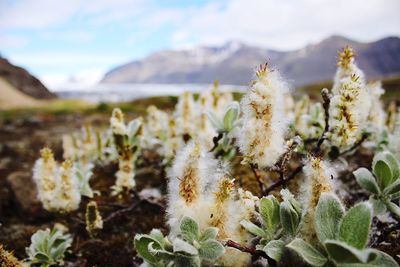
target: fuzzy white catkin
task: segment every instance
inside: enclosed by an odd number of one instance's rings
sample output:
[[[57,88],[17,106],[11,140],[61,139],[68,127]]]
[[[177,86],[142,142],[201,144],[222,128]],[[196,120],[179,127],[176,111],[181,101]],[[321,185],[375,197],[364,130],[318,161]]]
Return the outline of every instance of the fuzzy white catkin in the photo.
[[[344,149],[352,146],[360,137],[362,132],[366,126],[371,107],[371,99],[370,94],[365,82],[364,74],[357,66],[354,61],[354,52],[350,47],[346,47],[339,53],[338,68],[336,73],[332,90],[333,96],[330,103],[329,112],[330,139],[333,145]]]
[[[79,188],[79,184],[76,175],[76,170],[71,161],[67,160],[61,164],[59,170],[60,184],[59,184],[57,197],[55,202],[58,202],[58,206],[60,207],[60,210],[68,212],[78,209],[81,200],[81,196]]]
[[[135,164],[132,155],[128,155],[124,156],[120,156],[118,162],[119,169],[118,170],[115,175],[116,176],[116,180],[115,185],[112,186],[112,195],[117,195],[124,191],[124,189],[130,190],[131,189],[135,187],[136,183],[134,178],[135,176]]]
[[[39,199],[42,203],[44,208],[49,211],[68,212],[78,209],[81,199],[79,184],[76,175],[76,170],[72,162],[68,160],[64,161],[59,167],[54,159],[52,151],[48,148],[41,149],[41,158],[36,161],[33,170],[33,178],[37,186]]]
[[[368,120],[377,131],[379,132],[383,130],[385,126],[386,114],[383,108],[383,105],[381,99],[380,101],[381,96],[385,93],[385,91],[382,87],[382,86],[381,82],[372,82],[367,84],[368,91],[370,92],[371,100],[371,108],[369,113]]]
[[[147,108],[147,114],[145,128],[146,135],[145,133],[146,139],[151,138],[158,140],[158,142],[166,140],[165,139],[168,126],[168,114],[165,112],[160,110],[156,107],[152,105]]]
[[[226,238],[234,240],[239,243],[244,245],[248,245],[252,237],[252,235],[245,229],[241,226],[240,222],[244,220],[248,221],[252,219],[255,213],[255,208],[258,198],[252,195],[249,191],[245,191],[241,189],[238,189],[234,200],[229,202],[226,208],[227,218],[225,225],[226,237],[222,237],[222,239]],[[220,259],[224,266],[230,266],[237,267],[246,266],[250,263],[251,259],[251,255],[246,253],[242,253],[236,249],[230,248],[226,248],[226,252]]]
[[[57,189],[56,187],[58,183],[57,169],[57,165],[54,159],[52,151],[48,148],[43,148],[40,152],[41,156],[35,163],[33,169],[33,179],[36,184],[38,192],[38,198],[41,202],[43,206],[46,210],[53,210],[52,203],[56,197],[57,193]]]
[[[341,51],[339,52],[339,56],[337,66],[338,66],[335,74],[334,81],[332,89],[332,94],[338,94],[341,88],[342,79],[347,78],[353,76],[359,77],[360,82],[365,84],[365,76],[363,72],[357,65],[355,62],[355,55],[353,49],[350,47],[346,47]]]
[[[278,72],[269,70],[265,64],[257,73],[257,77],[250,89],[245,95],[241,101],[242,119],[242,127],[237,138],[239,147],[241,151],[251,162],[256,164],[261,168],[273,166],[286,149],[285,140],[285,133],[288,127],[288,121],[285,114],[285,103],[284,99],[285,95],[288,91],[288,87],[285,81],[283,81]]]
[[[194,142],[190,142],[179,151],[168,174],[168,187],[169,191],[168,196],[168,205],[167,210],[168,224],[171,230],[170,233],[172,237],[177,236],[180,221],[183,216],[189,216],[199,223],[201,229],[204,229],[208,224],[210,216],[210,207],[212,204],[211,195],[213,179],[215,171],[218,167],[218,162],[214,159],[213,155],[202,148],[200,144]]]
[[[300,231],[302,238],[307,241],[312,243],[316,241],[315,225],[315,210],[318,203],[320,197],[323,192],[332,192],[333,190],[332,178],[335,174],[334,170],[328,165],[328,163],[319,158],[311,157],[305,165],[304,167],[305,179],[302,185],[301,192],[302,190],[303,217],[302,222],[300,226]]]
[[[128,134],[127,133],[127,129],[126,126],[124,122],[124,116],[122,112],[119,108],[115,108],[112,113],[112,115],[110,119],[110,123],[113,134],[124,135]]]
[[[330,139],[332,144],[340,148],[347,148],[352,146],[359,139],[366,124],[370,108],[370,98],[366,95],[367,93],[365,85],[359,80],[357,76],[350,76],[352,77],[343,78],[341,82],[341,87],[337,94],[333,95],[330,102],[329,113]]]
[[[196,132],[196,109],[194,100],[193,96],[190,92],[186,91],[179,97],[178,102],[176,106],[175,115],[177,130],[178,135],[182,136],[187,135],[194,137]]]
[[[211,110],[217,114],[218,100],[214,98],[220,95],[215,96],[209,88],[209,90],[205,90],[201,93],[200,93],[197,105],[198,105],[199,114],[197,119],[198,123],[198,129],[197,133],[196,138],[210,150],[213,146],[213,137],[217,135],[216,131],[211,124],[206,113],[207,111]]]

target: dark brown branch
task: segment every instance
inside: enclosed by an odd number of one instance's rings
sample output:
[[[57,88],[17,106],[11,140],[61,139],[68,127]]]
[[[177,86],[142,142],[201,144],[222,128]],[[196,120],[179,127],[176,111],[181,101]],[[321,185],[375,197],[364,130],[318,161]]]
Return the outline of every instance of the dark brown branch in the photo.
[[[105,223],[106,223],[112,220],[117,217],[121,216],[126,213],[128,213],[132,211],[139,206],[140,203],[141,205],[142,200],[138,201],[140,202],[136,202],[129,206],[129,207],[122,209],[116,211],[112,213],[102,221]]]
[[[234,248],[246,253],[248,253],[254,256],[261,257],[267,259],[270,266],[276,266],[276,261],[271,258],[263,251],[256,250],[254,247],[248,247],[240,244],[232,240],[229,240],[225,242],[225,246]]]
[[[301,165],[297,167],[286,179],[282,179],[268,187],[264,192],[264,194],[268,194],[275,189],[281,186],[283,186],[287,184],[290,181],[295,178],[297,174],[301,172],[304,166],[305,165]]]
[[[331,96],[327,88],[323,88],[321,91],[321,93],[323,100],[323,106],[325,114],[325,127],[323,132],[318,140],[314,153],[317,154],[321,151],[320,150],[322,144],[326,139],[326,134],[329,130],[329,112],[330,100]]]
[[[213,142],[214,146],[212,148],[209,152],[213,152],[218,146],[219,142],[223,137],[223,133],[219,133],[217,136],[213,137]]]
[[[353,146],[348,149],[343,151],[340,153],[339,153],[338,157],[346,154],[356,149],[360,146],[361,146],[364,141],[369,137],[369,133],[363,133],[361,137]]]
[[[260,190],[260,194],[263,195],[265,186],[261,176],[259,173],[259,170],[256,164],[253,164],[251,163],[249,164],[254,175],[254,176],[256,179],[258,183]]]

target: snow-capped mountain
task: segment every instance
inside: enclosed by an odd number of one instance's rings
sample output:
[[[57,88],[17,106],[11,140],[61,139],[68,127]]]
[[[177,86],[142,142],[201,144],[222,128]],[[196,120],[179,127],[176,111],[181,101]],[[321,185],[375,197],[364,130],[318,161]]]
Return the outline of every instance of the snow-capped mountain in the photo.
[[[252,46],[238,42],[231,42],[219,47],[207,47],[203,46],[184,50],[167,50],[154,53],[140,60],[131,62],[118,67],[108,72],[101,81],[105,83],[210,83],[217,79],[223,84],[234,84],[241,85],[246,84],[250,81],[257,66],[263,63],[267,62],[272,66],[280,70],[285,78],[291,80],[294,85],[302,85],[331,79],[335,73],[337,52],[346,45],[352,46],[357,52],[357,61],[359,65],[366,73],[369,78],[377,78],[394,74],[400,74],[400,37],[389,37],[375,42],[367,43],[358,42],[339,36],[332,36],[317,44],[310,45],[298,50],[283,52]]]

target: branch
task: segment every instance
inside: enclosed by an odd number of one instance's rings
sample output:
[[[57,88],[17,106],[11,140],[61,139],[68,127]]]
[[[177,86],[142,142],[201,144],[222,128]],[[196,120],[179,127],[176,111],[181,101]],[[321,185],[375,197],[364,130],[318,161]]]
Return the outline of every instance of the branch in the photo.
[[[325,114],[325,127],[323,132],[318,140],[314,153],[317,154],[320,152],[320,148],[322,144],[326,139],[326,134],[329,130],[329,112],[330,100],[331,96],[327,88],[323,88],[321,91],[321,93],[323,100],[323,106]]]
[[[361,146],[364,141],[368,138],[370,134],[368,133],[363,133],[361,138],[351,147],[349,149],[345,150],[340,153],[339,153],[338,157],[346,154],[356,149],[360,146]]]
[[[254,247],[248,247],[240,244],[232,240],[229,240],[225,242],[225,246],[234,248],[246,253],[248,253],[254,256],[261,257],[267,259],[270,266],[276,266],[276,261],[271,258],[263,251],[256,250]]]
[[[213,152],[218,146],[219,141],[223,138],[223,133],[219,133],[217,136],[213,137],[213,142],[214,146],[212,148],[209,152]]]
[[[115,218],[120,216],[131,211],[132,211],[139,206],[139,205],[143,200],[138,201],[140,202],[136,202],[129,206],[129,207],[122,209],[116,211],[112,213],[102,221],[105,223],[106,223],[114,219]]]
[[[293,171],[291,175],[286,178],[288,179],[282,179],[277,182],[273,184],[264,191],[264,194],[268,194],[276,188],[282,186],[286,185],[288,182],[295,178],[297,174],[301,172],[304,166],[305,165],[300,165]]]
[[[261,195],[263,195],[264,189],[265,185],[264,187],[264,182],[262,181],[262,177],[260,176],[258,168],[256,164],[251,163],[249,164],[254,175],[259,185]]]

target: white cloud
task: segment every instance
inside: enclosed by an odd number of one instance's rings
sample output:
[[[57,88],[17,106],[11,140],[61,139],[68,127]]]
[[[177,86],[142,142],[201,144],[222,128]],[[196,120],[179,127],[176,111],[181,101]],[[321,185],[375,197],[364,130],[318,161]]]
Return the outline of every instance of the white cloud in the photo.
[[[317,0],[304,0],[300,1],[290,0],[283,1],[271,0],[233,0],[224,5],[212,3],[196,11],[189,12],[175,32],[172,39],[178,45],[183,42],[188,41],[206,44],[220,44],[230,40],[238,40],[253,44],[279,49],[292,49],[301,47],[311,42],[315,42],[333,34],[340,34],[364,41],[369,41],[389,35],[400,35],[400,0],[327,0],[323,1]]]
[[[0,35],[0,43],[2,48],[10,48],[8,47],[15,48],[19,48],[24,46],[28,43],[27,39],[21,36],[17,35],[3,34],[4,35]]]
[[[40,67],[48,67],[61,65],[65,67],[76,67],[77,69],[81,66],[90,65],[106,65],[113,64],[116,62],[120,62],[126,59],[125,55],[112,54],[80,53],[66,53],[62,51],[57,52],[41,53],[21,53],[10,56],[10,60],[15,64],[28,65],[32,65]]]

